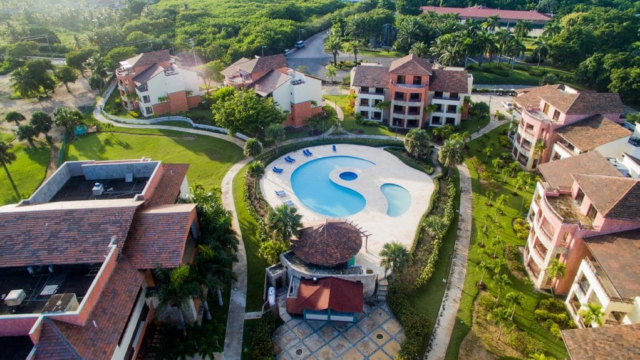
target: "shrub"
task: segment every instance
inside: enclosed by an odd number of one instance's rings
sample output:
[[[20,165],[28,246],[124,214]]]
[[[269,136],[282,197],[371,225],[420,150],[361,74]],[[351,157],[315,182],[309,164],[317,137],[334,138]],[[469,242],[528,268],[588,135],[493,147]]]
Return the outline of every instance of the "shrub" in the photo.
[[[544,299],[540,301],[538,307],[545,310],[549,311],[553,311],[557,312],[566,310],[565,309],[564,301],[563,303],[561,300],[550,298],[546,299]]]
[[[528,356],[532,354],[541,352],[544,350],[541,344],[536,340],[532,337],[526,333],[519,331],[512,331],[506,336],[505,343],[516,350]]]
[[[354,111],[354,108],[350,105],[346,105],[344,109],[345,114],[348,115],[353,115]]]
[[[505,257],[506,259],[512,261],[516,261],[520,260],[520,252],[516,246],[509,244],[505,246],[505,251],[504,249]]]
[[[140,116],[140,112],[133,110],[131,111],[129,111],[129,115],[135,118],[139,118]]]
[[[410,303],[407,295],[408,289],[397,283],[392,283],[389,288],[388,297],[388,303],[391,310],[402,325],[404,329],[406,337],[405,341],[401,345],[400,350],[396,356],[395,360],[402,360],[415,359],[421,351],[423,346],[427,339],[429,334],[429,319],[415,310]]]
[[[264,360],[273,359],[273,350],[271,336],[275,328],[275,320],[273,312],[269,311],[262,316],[258,321],[258,325],[250,336],[251,339],[250,348],[251,359]]]
[[[560,327],[556,324],[555,323],[550,327],[549,331],[550,329],[551,334],[558,338],[561,338],[561,331]]]
[[[514,220],[513,227],[514,231],[517,237],[522,240],[526,240],[528,238],[530,230],[530,226],[528,222],[523,218],[517,218]]]
[[[487,293],[484,293],[479,296],[478,301],[479,306],[482,307],[485,311],[490,312],[498,305],[498,303],[495,298]]]
[[[507,136],[500,136],[499,138],[499,142],[500,146],[504,148],[508,148],[511,147],[511,142]]]

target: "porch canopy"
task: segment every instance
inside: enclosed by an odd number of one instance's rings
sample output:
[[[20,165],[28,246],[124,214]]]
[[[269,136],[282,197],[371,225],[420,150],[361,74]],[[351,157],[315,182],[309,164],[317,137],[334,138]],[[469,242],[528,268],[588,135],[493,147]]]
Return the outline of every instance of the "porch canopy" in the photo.
[[[291,240],[291,248],[297,257],[308,263],[321,266],[330,267],[341,265],[346,263],[357,254],[362,246],[362,235],[360,230],[353,225],[342,221],[328,220],[304,228],[299,231],[298,237]]]
[[[331,277],[315,280],[310,280],[304,279],[300,281],[300,285],[295,303],[296,309],[290,309],[295,313],[302,313],[305,311],[320,311],[329,310],[333,312],[344,313],[357,313],[363,311],[363,285],[362,283]]]

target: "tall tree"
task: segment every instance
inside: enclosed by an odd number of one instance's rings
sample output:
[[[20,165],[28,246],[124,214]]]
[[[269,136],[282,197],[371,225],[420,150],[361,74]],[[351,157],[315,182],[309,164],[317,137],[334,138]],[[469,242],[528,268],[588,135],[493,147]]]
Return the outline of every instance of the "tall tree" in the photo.
[[[533,30],[533,24],[531,21],[527,21],[521,20],[522,21],[518,21],[514,27],[514,33],[517,38],[520,39],[527,37],[530,31]]]
[[[213,81],[220,83],[224,80],[224,75],[220,72],[226,68],[225,64],[219,60],[215,60],[205,64],[201,66],[202,73],[202,77],[204,81],[206,88],[206,93],[209,94],[210,88]]]
[[[298,214],[296,208],[283,204],[270,211],[267,220],[268,227],[279,240],[288,243],[292,237],[298,235],[298,231],[302,226],[302,215]]]
[[[64,127],[67,133],[73,132],[74,127],[79,125],[84,122],[84,116],[79,110],[75,109],[72,110],[68,108],[64,107],[60,107],[55,110],[53,114],[54,116],[54,123],[58,126]]]
[[[283,122],[283,116],[272,97],[266,98],[261,98],[252,90],[242,90],[238,91],[232,91],[231,94],[222,101],[216,101],[212,108],[216,124],[228,129],[233,134],[240,132],[258,137],[266,127],[272,124],[279,124]]]
[[[244,149],[244,155],[248,157],[255,157],[261,154],[263,148],[261,142],[254,138],[251,138],[245,142]]]
[[[491,32],[494,32],[499,26],[500,19],[499,15],[493,15],[489,17],[488,17],[482,25],[484,28]]]
[[[37,96],[40,92],[40,86],[36,80],[27,68],[23,67],[17,69],[12,72],[10,78],[12,83],[11,87],[21,98],[26,99],[33,96]]]
[[[421,129],[412,129],[406,136],[404,140],[404,146],[406,150],[409,154],[415,158],[419,159],[423,159],[427,157],[429,153],[430,141],[429,134],[425,130]]]
[[[505,325],[511,324],[510,318],[510,314],[507,308],[502,307],[498,307],[493,310],[487,317],[487,318],[495,323],[499,328],[497,340],[499,341],[501,337],[502,332]]]
[[[553,259],[551,263],[549,264],[545,270],[547,275],[549,279],[555,280],[557,277],[557,279],[561,279],[565,276],[566,270],[566,264],[562,262],[561,262],[557,259]]]
[[[451,173],[451,169],[456,165],[461,164],[464,160],[464,143],[461,139],[456,138],[450,139],[444,141],[439,153],[439,161],[447,167],[449,175]]]
[[[506,286],[507,286],[511,285],[511,281],[506,274],[501,274],[503,275],[497,275],[494,279],[495,282],[498,287],[498,296],[497,301],[499,302],[502,292]]]
[[[429,48],[425,43],[421,42],[416,42],[412,45],[411,46],[410,53],[415,55],[419,57],[426,57],[429,53]]]
[[[89,85],[92,90],[102,90],[105,85],[105,81],[104,80],[101,76],[96,73],[94,73],[89,77],[88,81]]]
[[[19,126],[20,121],[23,121],[27,119],[20,113],[16,111],[9,111],[9,112],[5,114],[5,121],[10,122],[15,122],[16,126]]]
[[[53,120],[51,118],[48,114],[41,111],[37,111],[32,114],[31,118],[30,123],[37,135],[38,134],[46,134],[50,131],[53,124]]]
[[[17,130],[16,133],[17,136],[20,141],[26,141],[32,146],[34,146],[34,138],[37,137],[38,133],[33,127],[32,125],[20,125]]]
[[[378,255],[382,258],[380,263],[385,269],[385,277],[388,270],[391,269],[393,275],[393,279],[395,279],[396,274],[404,270],[408,264],[410,259],[410,254],[406,248],[401,244],[397,242],[392,242],[390,243],[385,243],[382,249]]]
[[[512,309],[510,319],[513,320],[514,315],[517,307],[518,307],[522,308],[525,298],[523,294],[518,292],[509,292],[505,297],[505,303]]]
[[[342,43],[340,38],[335,35],[331,35],[327,37],[326,37],[324,42],[324,46],[323,48],[324,52],[332,54],[334,66],[337,66],[337,57],[342,48]]]
[[[276,154],[278,154],[278,143],[286,139],[286,133],[284,128],[282,124],[271,124],[266,128],[265,133],[265,137],[269,140],[274,141],[276,149]]]
[[[12,144],[8,144],[3,141],[0,141],[0,162],[10,182],[17,197],[17,200],[21,198],[20,194],[8,169],[7,165],[9,165],[16,161],[17,157],[15,153],[11,152]]]
[[[71,93],[67,83],[75,83],[78,76],[78,72],[74,69],[69,66],[64,66],[64,65],[56,68],[54,72],[56,79],[60,82],[64,84],[68,92]]]
[[[541,62],[543,51],[545,55],[548,50],[548,41],[545,36],[540,36],[535,39],[533,44],[535,53],[537,53],[538,57],[537,67],[539,67]]]
[[[358,61],[358,55],[359,51],[363,49],[364,45],[362,41],[358,39],[355,39],[345,44],[345,51],[353,54],[355,59],[355,62],[357,65]]]

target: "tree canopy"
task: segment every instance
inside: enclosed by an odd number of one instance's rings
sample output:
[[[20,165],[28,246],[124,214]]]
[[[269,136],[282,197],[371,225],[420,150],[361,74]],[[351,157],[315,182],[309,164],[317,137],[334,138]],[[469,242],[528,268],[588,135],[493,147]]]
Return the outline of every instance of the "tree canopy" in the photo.
[[[269,125],[282,123],[284,119],[279,109],[277,108],[273,98],[261,98],[252,90],[233,90],[232,94],[223,100],[215,102],[212,108],[213,113],[216,124],[227,129],[232,133],[242,133],[259,137]]]

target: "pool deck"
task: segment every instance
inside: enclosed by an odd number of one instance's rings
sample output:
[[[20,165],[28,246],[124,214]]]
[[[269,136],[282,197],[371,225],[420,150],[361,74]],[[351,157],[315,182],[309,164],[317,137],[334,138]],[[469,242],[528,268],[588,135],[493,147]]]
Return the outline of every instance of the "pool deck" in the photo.
[[[324,220],[330,218],[308,209],[296,196],[291,185],[291,176],[295,169],[309,161],[330,156],[351,156],[371,161],[377,165],[367,169],[356,169],[348,167],[334,170],[330,175],[331,180],[340,185],[358,191],[366,200],[366,207],[361,211],[344,219],[360,227],[370,236],[356,257],[356,264],[375,271],[383,278],[385,269],[379,266],[379,253],[385,243],[396,241],[410,249],[421,217],[427,209],[434,187],[433,180],[426,174],[406,165],[393,155],[379,148],[355,145],[339,144],[335,153],[330,145],[308,148],[314,154],[308,157],[302,154],[302,150],[282,154],[282,156],[266,166],[265,175],[260,182],[261,191],[266,201],[273,207],[281,205],[284,201],[291,200],[303,217],[303,223],[310,223]],[[387,216],[387,200],[379,188],[386,183],[398,184],[408,190],[412,198],[410,207],[405,213],[397,217]],[[341,180],[339,174],[345,171],[352,171],[358,174],[358,178],[352,181]],[[283,159],[288,155],[295,159],[295,163],[289,164]],[[284,170],[282,174],[276,174],[271,170],[275,166]],[[274,191],[286,191],[286,196],[278,197]]]

